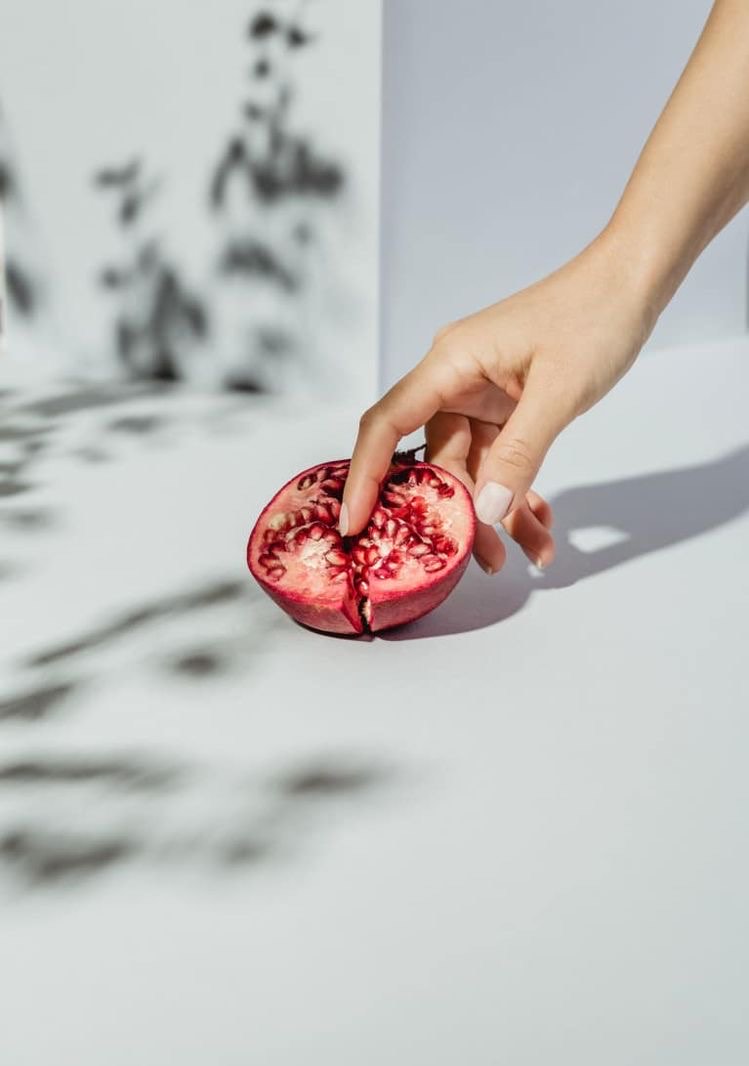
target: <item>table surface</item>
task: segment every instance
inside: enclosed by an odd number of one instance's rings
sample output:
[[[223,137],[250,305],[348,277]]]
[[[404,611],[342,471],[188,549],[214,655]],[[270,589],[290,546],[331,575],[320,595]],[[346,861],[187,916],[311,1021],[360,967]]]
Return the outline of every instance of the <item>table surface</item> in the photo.
[[[279,483],[311,462],[349,454],[355,413],[138,389],[5,379],[0,437],[0,583],[2,594],[0,729],[0,1061],[9,1066],[129,1066],[339,1063],[343,1066],[574,1063],[578,1066],[731,1066],[749,1061],[747,811],[749,535],[749,341],[646,356],[618,390],[560,439],[538,482],[558,516],[559,561],[539,574],[514,550],[503,574],[487,579],[474,564],[448,603],[412,627],[372,640],[333,639],[298,628],[265,599],[244,572],[244,540],[254,517]]]

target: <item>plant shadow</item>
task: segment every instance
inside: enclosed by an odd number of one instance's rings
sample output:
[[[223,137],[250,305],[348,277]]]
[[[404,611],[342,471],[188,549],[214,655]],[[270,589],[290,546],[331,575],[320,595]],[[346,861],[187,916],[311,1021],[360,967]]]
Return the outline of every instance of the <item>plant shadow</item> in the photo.
[[[222,793],[215,792],[216,768],[177,762],[157,762],[142,753],[58,753],[44,749],[0,764],[0,798],[16,797],[19,802],[0,822],[0,894],[12,887],[22,894],[31,890],[71,888],[126,865],[184,874],[189,869],[203,869],[209,874],[235,874],[272,861],[277,865],[302,858],[311,841],[330,827],[331,815],[337,810],[348,813],[355,800],[364,806],[368,798],[397,783],[399,769],[390,764],[354,753],[319,753],[253,779],[235,775],[228,792],[226,771],[221,769]],[[66,817],[77,797],[80,814],[72,824]],[[196,798],[203,814],[196,816]]]
[[[547,572],[533,572],[519,551],[511,551],[499,578],[488,581],[476,566],[471,566],[457,589],[443,606],[415,624],[379,635],[382,639],[399,641],[451,635],[476,630],[505,621],[523,609],[535,590],[563,589],[644,556],[698,537],[740,518],[749,508],[749,443],[706,464],[696,465],[603,483],[578,486],[561,492],[550,500],[555,516],[554,532],[558,548],[555,561]],[[603,530],[609,533],[606,545],[590,552],[579,549],[574,543],[585,531]]]

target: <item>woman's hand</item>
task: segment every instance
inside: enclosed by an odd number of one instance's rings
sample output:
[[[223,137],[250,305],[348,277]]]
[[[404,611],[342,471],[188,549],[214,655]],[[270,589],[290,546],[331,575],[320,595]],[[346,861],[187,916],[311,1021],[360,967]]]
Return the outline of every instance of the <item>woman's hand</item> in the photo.
[[[341,532],[355,534],[365,526],[399,438],[426,424],[429,459],[454,471],[474,492],[479,525],[474,552],[484,568],[492,572],[502,567],[505,551],[492,525],[500,521],[535,563],[546,566],[553,557],[550,509],[530,488],[548,449],[563,427],[601,398],[630,367],[656,320],[704,247],[749,200],[749,4],[740,0],[716,0],[699,43],[641,155],[609,225],[598,239],[558,272],[514,296],[440,331],[429,354],[362,418],[341,512]]]
[[[614,231],[605,231],[592,245],[554,274],[516,295],[441,329],[426,357],[362,417],[343,499],[341,533],[357,534],[366,524],[399,439],[425,424],[428,459],[456,474],[473,493],[479,523],[474,553],[481,566],[490,574],[502,568],[506,550],[493,526],[500,522],[535,564],[546,567],[554,557],[550,506],[530,488],[549,448],[559,433],[578,415],[598,401],[632,365],[655,320],[631,257]]]

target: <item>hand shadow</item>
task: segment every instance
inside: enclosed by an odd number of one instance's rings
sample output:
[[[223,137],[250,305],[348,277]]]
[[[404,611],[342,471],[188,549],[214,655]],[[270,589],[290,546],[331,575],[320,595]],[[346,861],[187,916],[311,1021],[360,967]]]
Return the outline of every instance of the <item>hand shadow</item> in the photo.
[[[563,491],[550,500],[555,515],[556,560],[547,572],[532,571],[519,550],[509,550],[506,565],[498,577],[490,580],[473,564],[457,588],[442,607],[414,624],[379,635],[383,640],[409,640],[467,632],[502,622],[524,608],[534,590],[565,588],[632,560],[704,534],[738,518],[749,509],[749,444],[709,463],[609,482],[575,487]],[[600,549],[589,552],[576,549],[572,539],[583,530],[602,527],[616,532],[617,540]]]

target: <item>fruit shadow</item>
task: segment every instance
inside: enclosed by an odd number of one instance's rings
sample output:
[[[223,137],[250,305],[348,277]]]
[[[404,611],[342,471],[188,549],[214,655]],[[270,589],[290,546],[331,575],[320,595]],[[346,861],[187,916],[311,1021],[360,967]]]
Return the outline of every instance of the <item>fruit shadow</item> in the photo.
[[[440,608],[412,625],[381,634],[379,638],[393,641],[423,639],[467,632],[501,623],[524,609],[534,591],[565,589],[641,557],[670,548],[739,519],[749,508],[749,443],[710,462],[603,483],[584,485],[567,489],[550,498],[555,518],[556,559],[546,572],[535,571],[515,546],[509,546],[507,563],[499,575],[490,579],[473,563],[456,590]],[[584,551],[573,543],[590,531],[604,532],[608,543],[596,550]]]

